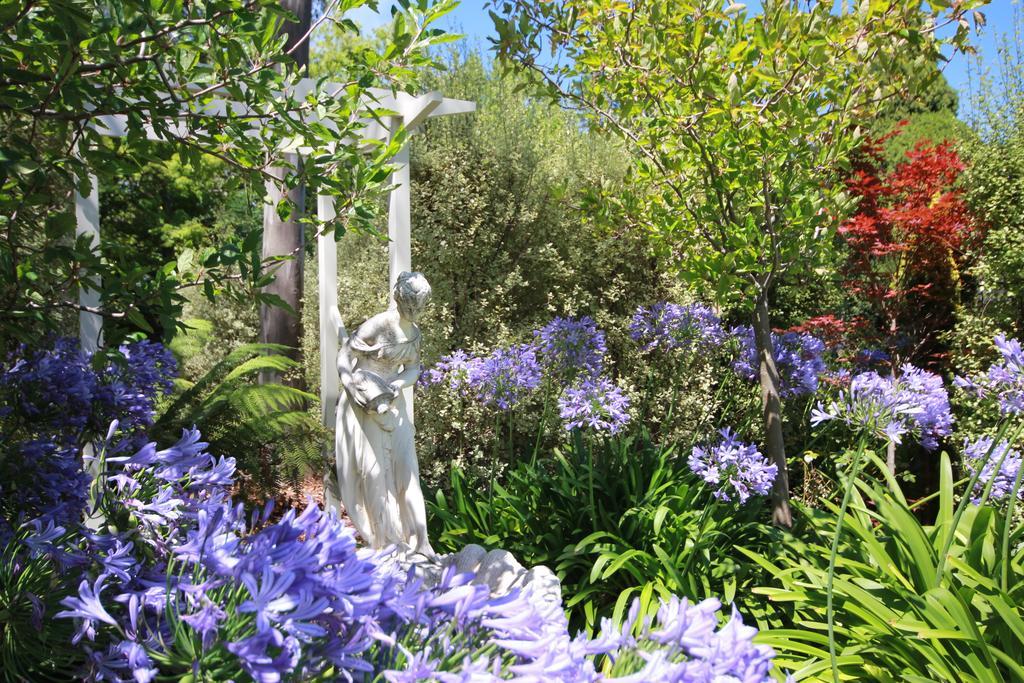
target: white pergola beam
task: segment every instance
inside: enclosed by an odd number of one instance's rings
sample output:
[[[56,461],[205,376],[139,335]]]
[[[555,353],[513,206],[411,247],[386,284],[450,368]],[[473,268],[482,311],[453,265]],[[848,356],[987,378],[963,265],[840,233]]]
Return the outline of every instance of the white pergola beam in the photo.
[[[475,102],[447,99],[435,90],[418,96],[371,87],[359,106],[366,111],[378,110],[380,115],[363,117],[364,140],[385,139],[392,128],[385,121],[396,116],[402,119],[406,128],[413,129],[427,119],[436,116],[475,112]],[[204,101],[188,112],[198,115],[229,118],[242,116],[255,116],[260,114],[243,103],[221,98]],[[128,128],[126,115],[102,115],[95,118],[94,127],[101,134],[111,137],[125,137]],[[345,87],[341,84],[325,82],[318,85],[316,80],[303,78],[290,93],[298,99],[304,99],[311,94],[320,93],[334,94]],[[336,130],[336,124],[330,120],[322,120],[312,108],[301,117],[309,123],[318,123],[332,130]],[[167,124],[166,129],[173,137],[184,137],[189,131],[181,121]],[[155,141],[168,139],[165,135],[158,134],[151,124],[145,124],[147,138]],[[259,134],[260,125],[255,123],[247,135],[255,136]],[[312,150],[301,150],[307,154]]]

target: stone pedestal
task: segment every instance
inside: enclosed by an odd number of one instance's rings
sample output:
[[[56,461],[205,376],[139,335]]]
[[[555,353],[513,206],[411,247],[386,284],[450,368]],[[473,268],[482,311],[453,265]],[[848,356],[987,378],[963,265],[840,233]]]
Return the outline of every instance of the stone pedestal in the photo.
[[[560,581],[550,569],[544,566],[537,566],[530,569],[524,568],[509,551],[497,549],[489,551],[476,544],[469,544],[459,552],[430,558],[416,554],[406,554],[398,560],[403,565],[414,568],[417,576],[428,586],[439,584],[442,574],[452,565],[460,573],[472,573],[475,577],[470,583],[487,586],[492,596],[503,596],[516,589],[524,591],[528,590],[535,599],[560,605],[562,600]]]

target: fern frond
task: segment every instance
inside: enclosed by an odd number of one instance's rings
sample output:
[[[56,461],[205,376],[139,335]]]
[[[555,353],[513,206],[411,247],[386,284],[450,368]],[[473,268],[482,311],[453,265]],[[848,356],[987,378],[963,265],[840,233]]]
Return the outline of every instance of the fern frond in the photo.
[[[211,454],[234,456],[239,470],[247,475],[246,480],[260,496],[275,492],[274,486],[286,481],[296,489],[305,476],[324,471],[326,463],[322,455],[329,434],[315,415],[305,408],[316,403],[317,397],[306,391],[280,384],[256,384],[257,376],[263,369],[282,373],[295,368],[300,364],[280,353],[288,347],[268,344],[249,344],[236,348],[195,383],[177,382],[178,393],[159,417],[151,432],[156,440],[176,438],[182,428],[196,425],[210,444]]]
[[[176,424],[182,421],[189,406],[197,402],[204,392],[221,388],[227,375],[245,361],[259,354],[282,353],[291,350],[287,346],[276,344],[253,343],[242,345],[233,350],[190,387],[184,391],[166,407],[154,425],[154,432],[162,432],[171,424]]]
[[[227,398],[230,404],[243,415],[264,416],[272,412],[298,410],[303,410],[307,403],[316,400],[315,396],[307,392],[281,384],[271,384],[261,385],[243,384],[231,391]]]
[[[282,355],[266,355],[248,359],[230,371],[224,379],[226,383],[247,376],[253,375],[265,370],[283,373],[301,365],[297,361]]]

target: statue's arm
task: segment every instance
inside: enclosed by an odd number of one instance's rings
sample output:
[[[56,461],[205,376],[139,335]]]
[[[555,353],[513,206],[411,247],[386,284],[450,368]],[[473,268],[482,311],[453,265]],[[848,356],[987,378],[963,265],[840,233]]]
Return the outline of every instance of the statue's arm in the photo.
[[[380,323],[376,316],[362,324],[354,334],[346,338],[340,346],[337,360],[339,379],[342,386],[354,402],[361,407],[365,407],[365,397],[354,388],[354,373],[357,368],[358,360],[357,349],[363,351],[372,350],[378,346]]]
[[[418,378],[421,371],[421,365],[417,358],[416,362],[412,362],[405,366],[402,372],[395,376],[395,378],[390,382],[390,386],[393,391],[397,393],[406,387],[411,386],[415,383]]]
[[[354,390],[354,381],[353,374],[356,368],[356,361],[350,345],[350,339],[346,339],[341,345],[339,350],[337,362],[340,383],[351,399],[359,406],[364,408],[364,403],[359,393]]]

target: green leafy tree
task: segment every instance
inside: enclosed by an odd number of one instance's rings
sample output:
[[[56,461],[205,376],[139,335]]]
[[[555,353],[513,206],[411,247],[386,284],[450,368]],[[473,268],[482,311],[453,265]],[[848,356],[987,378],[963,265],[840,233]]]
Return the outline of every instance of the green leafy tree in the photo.
[[[939,28],[958,23],[952,43],[963,44],[970,29],[965,13],[981,2],[962,2],[942,14],[944,3],[932,2],[927,13],[916,0],[881,0],[862,4],[854,13],[834,12],[832,2],[797,3],[766,0],[759,15],[749,14],[743,5],[715,0],[674,0],[667,2],[592,0],[558,0],[543,3],[503,0],[493,2],[497,53],[504,62],[523,71],[546,93],[588,114],[594,126],[621,136],[634,153],[632,192],[621,198],[625,212],[657,239],[689,281],[710,291],[719,302],[738,302],[750,312],[756,340],[767,451],[780,468],[774,491],[773,519],[780,524],[791,524],[778,373],[770,344],[773,293],[783,274],[814,271],[830,249],[835,222],[853,208],[841,182],[843,165],[860,138],[858,123],[871,116],[888,96],[912,87],[916,71],[897,68],[894,57],[912,50],[923,63],[934,63],[942,46]]]
[[[0,11],[0,334],[0,348],[57,327],[78,313],[77,291],[83,283],[100,292],[104,317],[147,325],[139,307],[151,306],[166,334],[172,334],[181,311],[183,287],[200,285],[210,297],[231,283],[228,275],[240,275],[250,286],[262,286],[269,280],[259,251],[259,238],[238,240],[203,255],[191,268],[173,261],[156,266],[128,257],[121,259],[94,250],[88,237],[75,237],[72,189],[88,192],[88,173],[95,173],[101,185],[114,184],[168,148],[189,168],[199,168],[205,155],[215,157],[251,181],[263,180],[286,153],[314,150],[289,178],[338,197],[338,226],[366,227],[377,205],[375,193],[385,187],[394,144],[383,143],[367,152],[359,143],[363,124],[355,114],[371,83],[399,89],[413,86],[416,73],[431,62],[426,49],[443,38],[429,25],[453,6],[454,0],[405,2],[400,12],[404,18],[379,51],[360,51],[335,87],[301,95],[294,90],[297,75],[281,66],[293,60],[278,29],[286,14],[272,0],[198,0],[194,2],[151,3],[146,0],[55,0],[44,3],[7,3]],[[102,134],[107,116],[118,117],[126,132],[116,143]],[[341,0],[328,6],[324,16],[369,4],[374,0]],[[238,104],[225,110],[216,103],[226,97]],[[358,30],[352,22],[339,22],[346,31]],[[269,304],[276,298],[259,294]]]
[[[959,97],[936,64],[928,64],[923,67],[923,76],[918,89],[900,94],[885,103],[871,128],[877,136],[885,138],[882,147],[887,168],[891,170],[906,159],[907,153],[912,151],[918,143],[924,141],[932,145],[937,145],[947,141],[956,142],[970,138],[971,132],[968,126],[957,118]],[[921,68],[910,60],[906,60],[904,69]],[[899,127],[899,135],[886,135]]]

